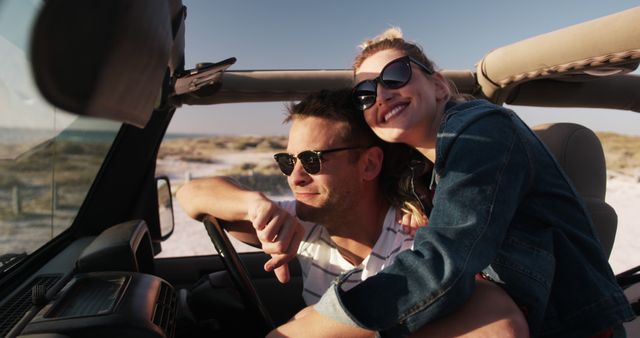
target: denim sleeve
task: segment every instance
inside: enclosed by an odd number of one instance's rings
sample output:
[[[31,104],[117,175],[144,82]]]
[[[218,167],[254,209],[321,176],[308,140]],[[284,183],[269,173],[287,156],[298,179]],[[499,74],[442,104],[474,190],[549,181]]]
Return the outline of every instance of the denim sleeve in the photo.
[[[471,123],[453,118],[448,120],[439,134],[436,165],[436,171],[440,176],[429,224],[417,232],[413,249],[399,254],[392,265],[348,291],[341,291],[338,285],[334,285],[315,307],[319,312],[344,323],[354,323],[364,328],[379,331],[386,336],[402,336],[415,331],[424,325],[453,311],[466,302],[474,290],[475,274],[489,265],[495,257],[524,192],[529,184],[532,169],[529,157],[517,130],[518,126],[504,112],[484,116]],[[338,307],[344,311],[335,311]]]

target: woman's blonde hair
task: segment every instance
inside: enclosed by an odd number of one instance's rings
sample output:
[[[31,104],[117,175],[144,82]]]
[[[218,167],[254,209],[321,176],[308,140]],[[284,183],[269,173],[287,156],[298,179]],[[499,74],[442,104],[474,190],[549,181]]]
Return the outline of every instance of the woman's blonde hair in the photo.
[[[357,71],[358,69],[367,58],[381,51],[392,49],[400,51],[405,55],[410,56],[420,62],[434,72],[437,71],[434,62],[428,58],[421,47],[417,43],[408,41],[403,38],[403,33],[399,27],[390,27],[377,36],[373,38],[365,40],[358,47],[362,50],[355,58],[353,64],[354,71]],[[451,94],[449,99],[458,102],[468,101],[474,98],[470,95],[464,94],[460,94],[453,82],[447,79],[447,83]]]
[[[403,37],[402,30],[398,27],[391,27],[375,37],[364,41],[358,47],[362,50],[356,57],[353,64],[354,70],[357,70],[365,60],[372,55],[384,50],[393,49],[403,52],[404,54],[412,57],[419,61],[432,70],[435,70],[434,63],[428,59],[420,46],[416,43],[406,41]]]
[[[422,195],[418,192],[427,190],[427,180],[424,178],[431,168],[430,162],[420,153],[414,148],[405,144],[399,143],[388,143],[383,147],[384,153],[384,158],[382,171],[380,177],[381,190],[391,205],[402,210],[405,214],[409,214],[422,225],[427,221],[427,214],[431,210],[425,210],[425,205],[430,205],[432,201],[426,200],[421,200]]]

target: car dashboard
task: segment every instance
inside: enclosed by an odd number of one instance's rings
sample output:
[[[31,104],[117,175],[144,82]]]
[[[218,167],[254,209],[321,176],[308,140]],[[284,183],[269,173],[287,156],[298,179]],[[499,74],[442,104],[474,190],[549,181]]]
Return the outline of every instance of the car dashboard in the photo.
[[[36,334],[40,337],[80,336],[105,337],[125,336],[146,337],[173,337],[175,332],[177,303],[175,290],[170,284],[159,277],[152,275],[153,263],[151,240],[145,221],[135,220],[117,225],[106,230],[97,237],[80,239],[75,242],[34,275],[31,281],[15,291],[2,306],[2,313],[12,315],[3,322],[11,326],[3,329],[7,336],[28,337]],[[73,265],[64,262],[76,262]]]

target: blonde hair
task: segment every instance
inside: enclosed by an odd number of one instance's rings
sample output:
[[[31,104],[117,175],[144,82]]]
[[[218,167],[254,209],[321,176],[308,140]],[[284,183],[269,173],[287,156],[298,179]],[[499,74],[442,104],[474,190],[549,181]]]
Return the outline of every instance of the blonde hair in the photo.
[[[426,158],[414,148],[402,143],[388,143],[384,148],[384,156],[383,167],[381,175],[381,185],[382,191],[391,205],[410,215],[421,224],[425,223],[427,219],[427,213],[431,210],[424,210],[425,202],[430,205],[432,201],[421,201],[417,190],[427,190],[425,175],[432,166]]]
[[[429,68],[431,71],[436,72],[436,67],[434,62],[428,58],[421,47],[415,42],[405,40],[402,31],[399,27],[390,27],[378,35],[373,38],[367,39],[358,46],[361,50],[354,60],[353,67],[355,72],[367,58],[381,51],[392,49],[400,51],[405,55],[410,56]],[[461,102],[472,100],[473,96],[465,94],[460,94],[455,84],[450,80],[446,78],[450,94],[449,100]]]
[[[435,66],[433,62],[427,58],[421,47],[417,43],[405,41],[402,31],[399,27],[390,27],[378,35],[373,38],[364,41],[358,46],[361,50],[354,60],[353,66],[354,70],[357,70],[365,59],[380,51],[391,49],[399,50],[405,54],[414,58],[419,61],[432,70],[435,70]]]
[[[402,30],[398,27],[393,26],[389,28],[374,38],[368,39],[362,42],[358,47],[361,50],[365,50],[370,46],[378,43],[383,40],[399,39],[403,39],[403,35]]]

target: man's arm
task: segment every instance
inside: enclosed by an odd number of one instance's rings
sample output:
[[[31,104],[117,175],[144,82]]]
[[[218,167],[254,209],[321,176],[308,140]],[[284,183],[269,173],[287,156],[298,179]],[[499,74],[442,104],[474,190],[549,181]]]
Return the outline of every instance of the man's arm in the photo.
[[[176,193],[176,197],[181,206],[190,217],[200,221],[209,216],[215,217],[224,221],[225,229],[236,238],[250,245],[260,247],[260,242],[248,216],[248,211],[251,205],[267,199],[261,193],[247,190],[234,183],[230,179],[223,177],[214,177],[210,178],[200,179],[191,181],[180,188]]]
[[[277,204],[269,199],[262,193],[248,190],[224,177],[214,177],[191,181],[179,189],[176,194],[178,201],[188,215],[194,219],[201,220],[205,217],[211,216],[224,220],[227,229],[233,236],[246,243],[262,247],[265,253],[269,254],[273,257],[265,265],[265,270],[269,271],[274,270],[279,281],[284,282],[288,281],[289,275],[286,263],[296,256],[298,246],[302,239],[303,229],[296,218]],[[274,266],[273,260],[286,265]]]

